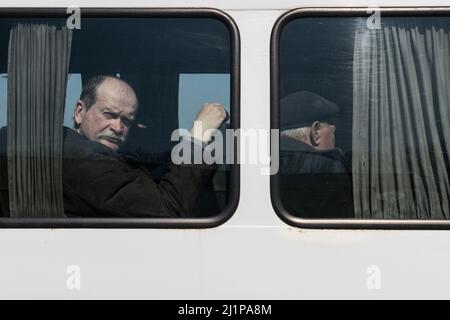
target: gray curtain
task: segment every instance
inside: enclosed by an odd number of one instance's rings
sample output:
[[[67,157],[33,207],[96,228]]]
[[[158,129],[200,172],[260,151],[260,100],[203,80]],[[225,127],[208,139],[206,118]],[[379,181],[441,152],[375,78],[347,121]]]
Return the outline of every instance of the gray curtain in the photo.
[[[386,27],[379,30],[360,30],[355,33],[355,41],[353,75],[353,161],[353,184],[355,213],[357,218],[378,219],[446,219],[450,218],[449,205],[450,190],[449,183],[449,164],[448,157],[450,145],[450,53],[449,48],[450,38],[448,27],[418,27],[406,26]]]
[[[58,29],[52,26],[42,25],[19,25],[10,31],[8,60],[7,148],[10,209],[10,216],[14,218],[23,217],[31,218],[40,217],[64,217],[62,185],[62,129],[68,69],[69,65],[72,34],[67,28]]]

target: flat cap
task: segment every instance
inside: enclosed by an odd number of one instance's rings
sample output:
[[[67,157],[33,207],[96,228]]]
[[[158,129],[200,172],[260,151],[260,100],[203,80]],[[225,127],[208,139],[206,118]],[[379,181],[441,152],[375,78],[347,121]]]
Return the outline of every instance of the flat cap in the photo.
[[[339,107],[334,103],[310,91],[298,91],[281,98],[281,118],[280,129],[282,130],[305,127],[311,126],[313,122],[318,121],[333,124],[337,121],[339,114]]]

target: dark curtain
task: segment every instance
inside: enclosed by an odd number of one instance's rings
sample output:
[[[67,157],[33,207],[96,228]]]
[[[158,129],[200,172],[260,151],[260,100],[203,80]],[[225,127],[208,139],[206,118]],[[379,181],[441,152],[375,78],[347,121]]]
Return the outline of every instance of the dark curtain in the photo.
[[[72,32],[66,28],[58,29],[54,26],[42,25],[19,25],[10,31],[8,59],[8,93],[7,146],[10,213],[11,218],[25,217],[30,218],[45,217],[49,218],[64,217],[62,182],[62,128],[68,71],[72,36]]]

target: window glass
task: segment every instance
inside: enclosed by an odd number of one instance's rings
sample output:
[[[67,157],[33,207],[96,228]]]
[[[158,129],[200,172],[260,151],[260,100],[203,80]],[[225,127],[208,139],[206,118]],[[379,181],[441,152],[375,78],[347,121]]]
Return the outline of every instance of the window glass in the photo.
[[[375,25],[366,17],[323,17],[294,19],[286,24],[281,31],[279,47],[279,89],[280,169],[277,176],[277,192],[280,206],[289,216],[312,219],[442,220],[450,218],[450,164],[448,154],[450,146],[450,17],[398,17],[382,15]]]
[[[178,110],[179,114],[179,128],[189,129],[198,112],[199,105],[206,102],[215,101],[223,101],[224,107],[229,113],[230,94],[229,90],[230,76],[229,74],[181,74],[179,82],[179,106]]]
[[[65,18],[0,18],[0,160],[0,216],[19,218],[160,218],[166,221],[181,218],[187,220],[218,217],[229,206],[232,167],[204,161],[203,154],[213,139],[203,131],[193,130],[194,119],[203,124],[203,130],[214,129],[220,130],[236,124],[228,119],[227,114],[232,117],[234,110],[231,104],[231,65],[234,57],[231,51],[233,36],[223,19],[201,17],[177,17],[173,14],[166,16],[130,18],[81,16],[81,29],[67,29]],[[7,96],[12,97],[12,110],[6,111]],[[6,120],[9,116],[14,121],[8,127]],[[5,87],[12,84],[9,93]],[[199,154],[200,161],[193,160]]]
[[[63,125],[69,128],[73,127],[74,122],[73,118],[74,112],[74,107],[78,99],[79,99],[82,88],[82,81],[81,74],[80,73],[76,74],[68,74],[67,87],[64,114],[64,121]]]
[[[77,100],[78,100],[82,89],[81,74],[68,74],[67,84],[65,105],[64,114],[64,120],[63,125],[66,127],[73,127],[73,109]],[[0,74],[0,128],[7,126],[7,74],[3,73],[5,74]]]

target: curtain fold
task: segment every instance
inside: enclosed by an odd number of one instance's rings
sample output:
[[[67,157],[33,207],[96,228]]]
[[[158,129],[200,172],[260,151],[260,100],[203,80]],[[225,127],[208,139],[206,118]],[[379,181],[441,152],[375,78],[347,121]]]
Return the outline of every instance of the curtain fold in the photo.
[[[58,29],[54,26],[42,25],[25,25],[19,24],[10,31],[8,61],[7,146],[10,213],[11,218],[25,217],[29,218],[46,217],[64,217],[63,195],[62,188],[62,129],[67,80],[70,56],[72,32],[66,28]]]
[[[376,30],[358,30],[355,34],[355,42],[353,72],[353,156],[352,160],[355,214],[357,218],[374,219],[450,219],[449,205],[450,189],[449,181],[450,115],[450,53],[449,49],[450,37],[448,29],[437,27],[391,26]]]

